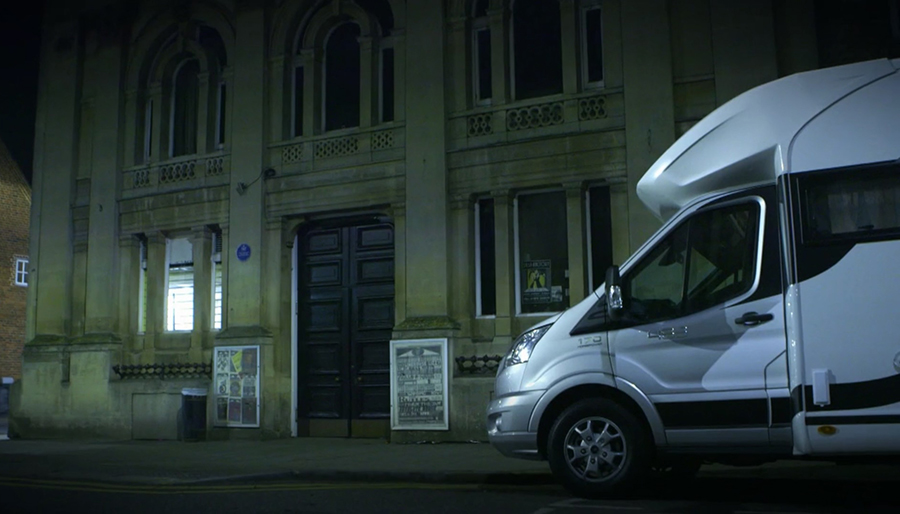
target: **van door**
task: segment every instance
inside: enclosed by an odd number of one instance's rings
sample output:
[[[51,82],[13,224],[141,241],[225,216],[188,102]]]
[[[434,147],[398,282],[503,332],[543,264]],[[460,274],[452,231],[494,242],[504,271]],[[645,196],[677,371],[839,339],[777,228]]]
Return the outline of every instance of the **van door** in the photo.
[[[654,402],[664,425],[669,446],[769,446],[773,395],[787,401],[785,346],[777,225],[773,222],[775,214],[764,197],[774,197],[774,188],[765,188],[763,197],[760,190],[724,199],[689,214],[622,274],[623,312],[609,336],[616,376],[634,384]],[[774,246],[764,252],[763,239]],[[773,362],[781,371],[771,371]]]
[[[809,448],[800,451],[821,454],[900,452],[900,336],[897,329],[900,324],[900,271],[900,165],[897,161],[798,174],[791,177],[794,220],[794,255],[790,294],[793,299],[792,337],[802,342],[792,356],[802,382],[794,389],[797,403],[806,415],[796,417],[794,429],[804,431],[809,439]]]

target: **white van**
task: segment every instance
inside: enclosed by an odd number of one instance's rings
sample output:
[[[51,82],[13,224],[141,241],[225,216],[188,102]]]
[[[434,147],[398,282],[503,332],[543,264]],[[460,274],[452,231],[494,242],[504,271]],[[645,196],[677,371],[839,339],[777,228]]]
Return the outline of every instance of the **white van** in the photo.
[[[603,287],[575,306],[534,326],[516,339],[500,367],[486,416],[490,442],[507,457],[547,459],[554,474],[574,493],[591,496],[620,492],[655,467],[691,473],[704,461],[752,463],[784,458],[886,458],[900,456],[900,74],[900,60],[883,59],[797,74],[754,88],[717,109],[681,137],[649,170],[636,186],[639,197],[665,224],[620,268],[610,267]]]

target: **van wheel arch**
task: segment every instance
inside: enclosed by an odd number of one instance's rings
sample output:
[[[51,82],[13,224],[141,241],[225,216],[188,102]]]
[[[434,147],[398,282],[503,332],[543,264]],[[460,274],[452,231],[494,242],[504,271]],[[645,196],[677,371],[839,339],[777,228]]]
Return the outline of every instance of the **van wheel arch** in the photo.
[[[566,390],[553,399],[542,415],[538,428],[537,440],[539,453],[542,459],[547,460],[547,448],[550,431],[555,421],[565,409],[579,401],[591,398],[603,398],[613,401],[629,411],[641,422],[647,434],[652,434],[651,427],[643,411],[637,403],[626,394],[619,390],[608,386],[596,384],[585,384]]]

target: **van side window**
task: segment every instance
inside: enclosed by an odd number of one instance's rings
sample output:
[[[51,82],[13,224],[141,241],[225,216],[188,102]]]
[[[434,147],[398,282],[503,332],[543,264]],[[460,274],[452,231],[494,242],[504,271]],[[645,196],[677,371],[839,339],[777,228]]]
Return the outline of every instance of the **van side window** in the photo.
[[[674,230],[663,240],[624,278],[626,306],[623,322],[630,325],[674,318],[707,309],[747,292],[754,283],[758,242],[759,205],[753,201],[700,212]]]
[[[804,243],[858,242],[900,238],[900,169],[900,165],[890,164],[799,174],[796,179],[800,193],[799,197],[802,208],[802,238]]]

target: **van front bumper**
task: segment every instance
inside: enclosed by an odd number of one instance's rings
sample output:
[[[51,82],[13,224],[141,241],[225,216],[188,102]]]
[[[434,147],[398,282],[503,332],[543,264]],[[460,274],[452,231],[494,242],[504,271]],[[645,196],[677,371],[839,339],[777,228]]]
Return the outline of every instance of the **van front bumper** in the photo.
[[[488,405],[487,414],[487,427],[489,442],[502,454],[508,457],[536,460],[542,460],[538,447],[537,438],[537,432],[528,430],[534,408],[544,391],[527,391],[492,400]]]

